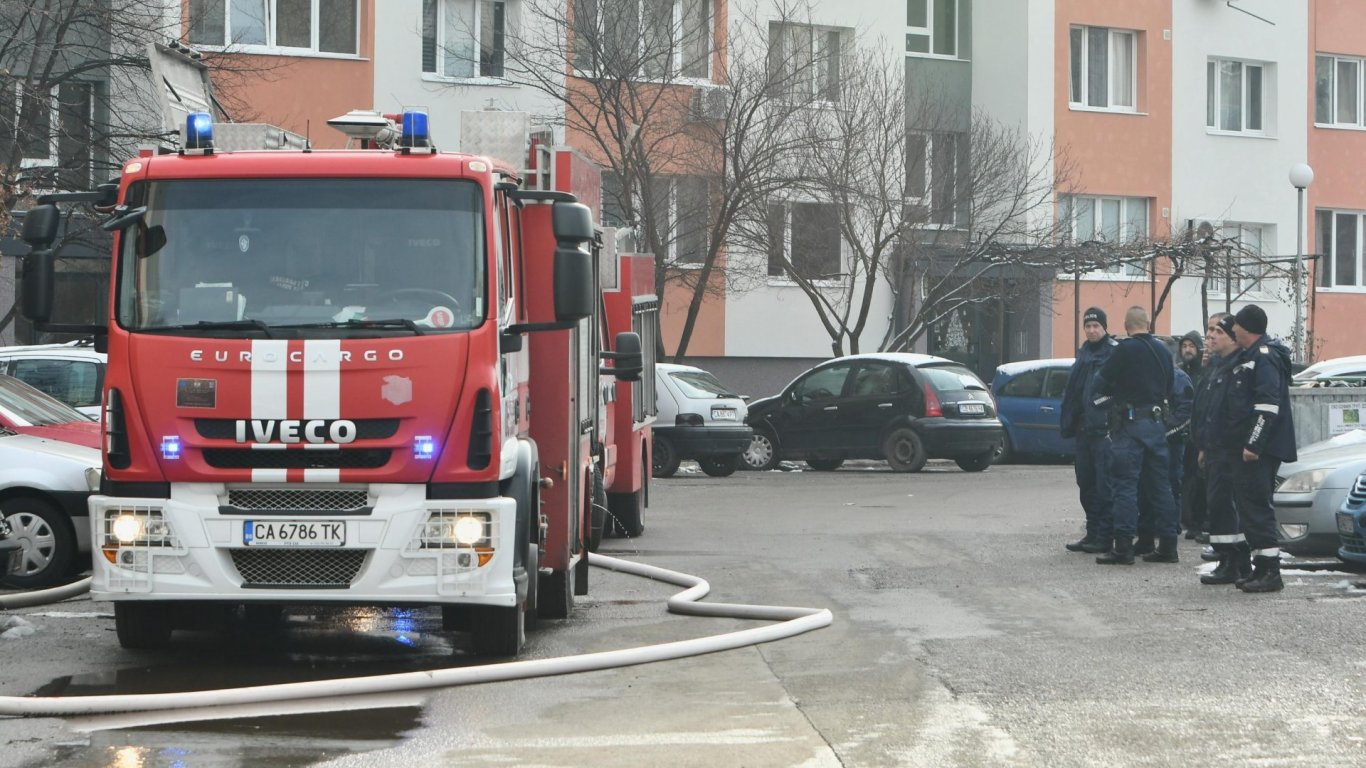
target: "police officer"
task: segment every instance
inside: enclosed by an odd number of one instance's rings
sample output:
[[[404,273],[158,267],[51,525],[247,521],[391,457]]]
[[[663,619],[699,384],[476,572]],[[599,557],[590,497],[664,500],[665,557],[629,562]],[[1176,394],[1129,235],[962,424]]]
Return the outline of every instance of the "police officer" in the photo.
[[[1226,405],[1232,377],[1232,364],[1239,354],[1233,316],[1225,312],[1210,317],[1206,340],[1210,356],[1208,372],[1196,392],[1194,441],[1198,450],[1198,464],[1204,470],[1206,497],[1206,528],[1211,548],[1218,557],[1218,567],[1199,578],[1203,584],[1214,585],[1232,584],[1251,575],[1250,553],[1233,500],[1235,471],[1242,462],[1242,438],[1237,432],[1224,429]]]
[[[1221,425],[1227,436],[1238,439],[1241,445],[1241,459],[1234,468],[1233,497],[1252,557],[1253,571],[1250,580],[1234,583],[1245,592],[1270,592],[1284,589],[1280,571],[1280,552],[1272,497],[1276,474],[1282,462],[1297,461],[1293,420],[1289,404],[1290,352],[1280,341],[1265,336],[1267,321],[1264,311],[1256,305],[1248,305],[1237,312],[1234,326],[1239,352],[1231,363],[1227,394],[1224,400],[1224,418]]]
[[[1086,533],[1082,539],[1065,545],[1069,551],[1100,553],[1109,550],[1112,533],[1111,504],[1109,482],[1110,445],[1107,433],[1107,414],[1104,407],[1095,405],[1095,387],[1097,374],[1118,343],[1108,332],[1107,314],[1099,307],[1091,307],[1083,314],[1083,331],[1087,339],[1078,350],[1068,377],[1060,414],[1060,433],[1063,438],[1076,438],[1076,449],[1074,467],[1081,502],[1086,518]]]
[[[1169,395],[1174,377],[1172,356],[1161,342],[1152,337],[1147,311],[1135,305],[1126,312],[1125,329],[1129,337],[1118,344],[1100,371],[1097,392],[1110,408],[1113,419],[1111,434],[1111,486],[1113,501],[1114,534],[1111,549],[1095,559],[1100,564],[1133,564],[1140,483],[1153,506],[1154,526],[1159,538],[1155,561],[1177,562],[1178,525],[1168,477],[1168,452],[1162,405]]]

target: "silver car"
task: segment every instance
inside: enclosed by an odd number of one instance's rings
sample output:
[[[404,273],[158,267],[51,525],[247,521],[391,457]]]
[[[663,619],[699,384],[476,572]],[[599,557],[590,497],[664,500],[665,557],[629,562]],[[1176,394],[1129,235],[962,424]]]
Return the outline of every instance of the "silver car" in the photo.
[[[1335,515],[1359,475],[1366,470],[1366,429],[1356,431],[1299,449],[1299,461],[1282,465],[1278,473],[1276,490],[1273,499],[1281,545],[1289,554],[1301,557],[1336,557],[1340,544]]]

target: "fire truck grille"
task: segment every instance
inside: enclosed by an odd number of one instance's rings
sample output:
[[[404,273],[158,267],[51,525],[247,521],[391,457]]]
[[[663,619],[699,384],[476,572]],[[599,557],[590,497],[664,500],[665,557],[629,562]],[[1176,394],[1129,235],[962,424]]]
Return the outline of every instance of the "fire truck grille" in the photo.
[[[389,461],[392,452],[387,449],[343,449],[322,451],[306,450],[264,450],[209,448],[203,451],[204,460],[212,467],[223,469],[369,469],[384,467]]]
[[[354,421],[356,428],[356,439],[365,440],[386,439],[395,435],[399,427],[399,420],[395,418],[380,418],[378,419],[358,419]],[[209,439],[232,440],[236,439],[236,419],[215,419],[201,418],[195,420],[196,430],[200,436]]]
[[[368,500],[368,491],[360,489],[229,489],[228,494],[228,505],[241,510],[279,510],[356,511],[366,507]]]
[[[366,558],[367,550],[355,549],[246,549],[231,549],[231,557],[245,587],[263,588],[268,587],[321,587],[348,588],[359,572]]]

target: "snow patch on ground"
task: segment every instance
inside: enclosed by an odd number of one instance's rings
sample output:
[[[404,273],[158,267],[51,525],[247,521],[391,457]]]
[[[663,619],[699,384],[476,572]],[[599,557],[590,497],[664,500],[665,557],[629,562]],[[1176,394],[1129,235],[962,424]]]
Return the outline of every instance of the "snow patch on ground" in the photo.
[[[34,634],[37,630],[29,621],[17,616],[0,617],[0,639],[7,640],[19,639]]]

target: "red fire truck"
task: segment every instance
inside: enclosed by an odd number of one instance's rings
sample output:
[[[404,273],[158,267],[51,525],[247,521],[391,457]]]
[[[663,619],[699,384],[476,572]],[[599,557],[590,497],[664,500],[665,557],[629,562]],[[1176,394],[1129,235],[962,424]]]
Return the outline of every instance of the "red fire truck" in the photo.
[[[50,195],[25,216],[24,312],[36,322],[51,325],[57,202],[82,200],[111,211],[105,227],[115,233],[109,324],[97,329],[97,345],[109,352],[104,401],[105,450],[101,492],[91,498],[94,599],[114,601],[118,638],[126,648],[157,648],[178,629],[244,606],[267,614],[285,604],[440,605],[448,627],[469,629],[479,654],[515,656],[536,617],[564,617],[587,587],[587,551],[605,527],[604,495],[628,534],[640,533],[653,402],[649,356],[642,354],[641,331],[653,342],[653,296],[629,294],[641,287],[639,257],[608,257],[620,282],[600,288],[603,252],[590,209],[571,194],[576,178],[594,178],[587,168],[523,184],[520,171],[483,156],[437,152],[430,144],[425,113],[411,112],[385,127],[365,149],[238,151],[215,149],[209,115],[189,114],[180,152],[146,153],[125,163],[120,181],[97,192]],[[578,163],[572,153],[549,152],[548,161]]]

